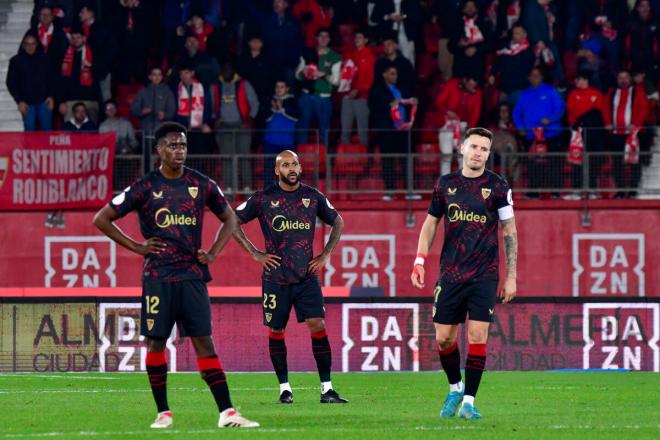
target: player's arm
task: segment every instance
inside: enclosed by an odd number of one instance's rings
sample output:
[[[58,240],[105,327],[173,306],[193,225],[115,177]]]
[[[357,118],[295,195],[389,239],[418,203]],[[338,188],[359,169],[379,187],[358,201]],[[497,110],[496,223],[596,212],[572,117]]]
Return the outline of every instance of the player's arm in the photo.
[[[517,261],[518,247],[517,230],[515,222],[515,217],[511,217],[501,221],[502,229],[503,233],[504,251],[506,263],[506,275],[505,282],[500,292],[500,295],[503,299],[503,303],[509,303],[516,295],[516,281]]]
[[[218,231],[214,242],[208,252],[201,249],[198,250],[198,261],[203,264],[208,264],[214,261],[218,255],[226,245],[237,227],[237,218],[232,208],[228,204],[223,212],[216,215],[222,223],[222,225]]]
[[[318,273],[325,265],[330,257],[331,253],[338,243],[344,228],[344,220],[338,213],[332,225],[331,233],[322,253],[310,260],[308,267],[308,271],[312,273]]]
[[[256,248],[252,242],[247,237],[242,227],[242,222],[239,217],[237,220],[237,226],[233,234],[234,239],[238,242],[238,244],[250,254],[254,260],[260,263],[267,270],[276,269],[280,264],[281,257],[273,254],[269,254]]]
[[[417,254],[414,263],[413,271],[411,275],[411,279],[413,286],[420,289],[425,286],[425,272],[424,267],[425,259],[434,241],[439,223],[441,219],[430,214],[428,214],[422,226],[418,241]]]
[[[114,241],[127,249],[140,255],[145,256],[151,253],[156,254],[160,253],[165,248],[166,244],[160,238],[154,237],[148,239],[142,243],[137,242],[129,237],[113,223],[121,217],[110,205],[106,205],[96,213],[93,222],[96,227],[107,236]]]

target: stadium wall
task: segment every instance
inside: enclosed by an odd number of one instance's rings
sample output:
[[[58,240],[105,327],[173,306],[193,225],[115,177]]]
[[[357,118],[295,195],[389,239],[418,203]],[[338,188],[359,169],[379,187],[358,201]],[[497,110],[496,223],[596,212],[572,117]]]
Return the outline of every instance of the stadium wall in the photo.
[[[660,300],[647,298],[628,302],[619,300],[601,301],[576,298],[527,298],[513,304],[497,306],[490,332],[487,369],[497,370],[628,369],[660,372]],[[144,371],[145,353],[140,337],[139,298],[46,298],[0,299],[0,372]],[[355,299],[330,299],[326,305],[327,330],[333,347],[334,371],[411,371],[440,369],[432,321],[433,308],[429,298],[412,298],[373,302],[359,302]],[[213,337],[226,369],[230,371],[271,371],[266,328],[262,324],[260,299],[229,299],[213,299]],[[290,322],[286,335],[290,371],[316,371],[306,326]],[[189,340],[178,337],[175,330],[168,343],[170,369],[174,371],[196,371],[195,355]],[[459,337],[461,353],[467,353],[465,333],[461,331]]]
[[[544,296],[597,298],[610,297],[631,299],[659,295],[660,267],[657,263],[660,249],[660,209],[657,203],[647,208],[594,208],[590,210],[588,226],[584,222],[585,211],[577,203],[566,209],[545,209],[541,203],[535,208],[517,208],[516,213],[520,245],[518,263],[518,289],[521,296]],[[65,213],[66,228],[62,230],[44,228],[45,212],[0,212],[0,287],[11,288],[52,287],[134,287],[137,296],[143,259],[114,244],[91,224],[92,210]],[[411,213],[416,225],[408,228],[406,210],[341,209],[346,225],[345,232],[321,279],[326,287],[350,287],[352,294],[405,297],[429,294],[438,275],[440,246],[436,244],[427,260],[429,287],[427,292],[412,289],[409,280],[411,265],[415,256],[419,229],[424,219],[426,202],[419,202]],[[214,279],[209,286],[255,287],[260,285],[260,268],[233,240],[212,267]],[[131,215],[118,222],[124,231],[136,238],[141,237],[136,216]],[[203,242],[207,246],[212,242],[219,221],[207,214]],[[253,222],[245,226],[248,236],[259,246],[264,246],[259,225]],[[319,252],[329,228],[318,224],[315,251]]]

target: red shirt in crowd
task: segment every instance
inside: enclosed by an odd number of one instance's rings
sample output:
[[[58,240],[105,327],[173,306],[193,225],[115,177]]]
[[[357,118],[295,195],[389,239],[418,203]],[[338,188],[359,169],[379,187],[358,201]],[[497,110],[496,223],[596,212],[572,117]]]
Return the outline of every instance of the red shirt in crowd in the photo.
[[[348,55],[345,59],[352,59],[357,68],[357,72],[351,83],[351,90],[358,90],[355,99],[367,99],[374,79],[375,58],[370,47],[365,47],[361,49],[357,49]]]
[[[479,87],[472,93],[464,87],[462,79],[451,79],[445,84],[435,100],[435,108],[442,112],[452,111],[457,114],[460,120],[467,123],[469,128],[477,126],[480,117],[482,104],[482,93]]]
[[[569,124],[574,125],[580,117],[590,110],[595,109],[599,110],[604,117],[605,112],[603,94],[597,89],[592,87],[588,87],[583,89],[575,88],[569,93],[566,105]]]

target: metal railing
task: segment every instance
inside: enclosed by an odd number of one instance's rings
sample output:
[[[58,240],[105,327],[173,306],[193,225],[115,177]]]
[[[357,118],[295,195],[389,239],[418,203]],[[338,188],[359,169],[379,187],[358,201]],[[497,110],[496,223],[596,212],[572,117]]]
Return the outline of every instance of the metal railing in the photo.
[[[370,130],[369,137],[375,141],[358,149],[344,148],[339,143],[339,131],[329,131],[325,144],[318,141],[318,133],[313,132],[305,146],[296,146],[303,168],[303,180],[308,184],[319,187],[328,194],[349,196],[353,199],[366,200],[395,195],[403,195],[411,199],[430,194],[439,175],[450,165],[453,172],[459,167],[461,157],[457,150],[451,148],[452,154],[442,154],[439,144],[447,139],[441,130],[411,130],[398,135],[402,141],[395,152],[381,153],[377,143],[395,132]],[[587,197],[592,194],[615,193],[631,196],[635,194],[660,198],[660,185],[645,185],[656,171],[652,151],[640,151],[638,164],[625,164],[623,150],[611,152],[610,132],[600,129],[587,129],[583,134],[587,148],[582,165],[578,166],[568,163],[569,130],[563,129],[560,140],[544,154],[528,152],[530,141],[510,134],[503,142],[494,141],[488,167],[507,179],[515,191],[533,196],[546,192],[552,196]],[[228,133],[234,141],[249,131],[237,129],[220,131],[189,138],[189,142],[209,142],[204,146],[209,152],[195,155],[198,145],[193,145],[189,150],[187,165],[208,175],[218,182],[229,196],[247,195],[273,182],[275,178],[274,163],[276,154],[238,153],[235,144],[218,146],[213,141]],[[153,136],[140,134],[143,155],[117,155],[114,190],[119,191],[156,165],[158,159],[153,149]],[[265,132],[249,130],[252,151],[260,151]],[[593,145],[593,139],[599,139],[600,145]],[[646,141],[654,145],[654,138],[650,137]],[[651,128],[649,137],[654,134],[656,128]]]

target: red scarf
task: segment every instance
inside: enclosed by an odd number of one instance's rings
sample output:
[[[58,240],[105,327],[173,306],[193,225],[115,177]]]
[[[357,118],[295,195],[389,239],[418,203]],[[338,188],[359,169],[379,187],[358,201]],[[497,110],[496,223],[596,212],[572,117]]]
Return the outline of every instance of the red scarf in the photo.
[[[624,157],[624,163],[629,164],[639,164],[639,152],[640,148],[638,135],[639,129],[637,128],[630,133],[627,138],[625,146]]]
[[[624,89],[617,88],[614,94],[613,101],[613,110],[614,132],[617,134],[625,134],[631,122],[632,114],[632,97],[634,90],[632,86]]]
[[[203,125],[204,105],[204,89],[201,83],[197,80],[193,80],[192,87],[192,98],[187,89],[182,82],[179,82],[177,93],[178,107],[177,115],[183,117],[189,118],[190,122],[190,128],[199,128]]]
[[[80,83],[83,86],[91,86],[93,82],[92,71],[91,69],[93,60],[92,56],[92,52],[89,46],[85,45],[81,50]],[[65,54],[61,67],[61,75],[64,77],[70,77],[72,73],[74,61],[74,56],[76,55],[76,51],[72,45],[70,45]]]
[[[204,24],[201,30],[197,30],[196,28],[192,27],[192,32],[198,40],[199,44],[199,52],[205,52],[207,48],[207,42],[208,36],[212,34],[214,30],[213,26],[208,23],[204,23]]]
[[[521,10],[520,9],[520,2],[517,0],[510,2],[506,12],[507,24],[507,29],[511,29],[514,24],[519,20]]]
[[[571,130],[571,139],[568,151],[568,155],[567,159],[568,163],[579,166],[583,165],[584,155],[584,144],[582,136],[582,127],[577,130]]]
[[[464,24],[464,31],[465,37],[470,44],[475,44],[484,41],[484,37],[482,33],[476,24],[477,19],[478,15],[471,17],[463,16]]]
[[[546,162],[545,154],[548,152],[547,143],[544,133],[545,128],[541,127],[534,127],[533,130],[534,136],[534,140],[531,145],[529,149],[529,153],[533,155],[533,159],[538,163],[542,163]]]
[[[528,39],[526,39],[519,43],[515,43],[511,42],[510,46],[497,51],[497,54],[500,55],[514,56],[528,49],[530,46]]]
[[[356,75],[358,70],[358,68],[353,60],[349,58],[344,61],[342,65],[340,77],[340,81],[338,89],[338,92],[342,93],[349,92],[351,89],[352,82]]]
[[[409,106],[410,108],[410,114],[408,122],[403,120],[399,106],[391,107],[390,114],[391,117],[397,130],[407,130],[411,129],[414,123],[416,115],[417,109],[417,104],[413,104],[410,99],[400,99],[400,105]]]
[[[54,27],[52,23],[47,27],[40,24],[38,30],[39,39],[44,49],[44,52],[47,53],[50,44],[52,40],[53,31]]]

